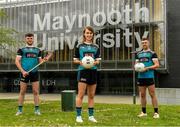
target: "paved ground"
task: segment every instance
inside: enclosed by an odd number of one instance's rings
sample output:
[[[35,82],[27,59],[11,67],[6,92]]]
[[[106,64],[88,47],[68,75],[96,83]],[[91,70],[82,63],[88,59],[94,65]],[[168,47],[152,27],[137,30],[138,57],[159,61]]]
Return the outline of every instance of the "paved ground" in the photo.
[[[131,96],[114,95],[96,95],[95,98],[95,102],[98,103],[109,103],[113,104],[111,103],[118,104],[133,104],[133,97]],[[61,95],[59,94],[40,94],[40,99],[41,101],[52,100],[61,100]],[[0,99],[18,99],[18,93],[0,93]],[[31,93],[27,93],[25,97],[25,101],[33,101],[33,95]],[[136,97],[136,103],[139,104],[139,99],[140,98]],[[83,101],[86,102],[87,102],[87,97],[86,95]]]

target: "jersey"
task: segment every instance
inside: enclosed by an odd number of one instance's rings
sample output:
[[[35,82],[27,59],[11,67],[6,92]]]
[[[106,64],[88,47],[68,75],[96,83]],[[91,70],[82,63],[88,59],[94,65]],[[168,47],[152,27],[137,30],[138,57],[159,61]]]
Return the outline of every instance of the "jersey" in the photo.
[[[97,59],[101,59],[100,57],[100,53],[99,46],[95,44],[91,43],[92,44],[82,43],[80,44],[79,44],[75,50],[75,53],[74,58],[76,59],[83,60],[81,59],[85,56],[90,56],[96,60]],[[81,65],[79,65],[78,70],[85,70],[85,68]],[[92,66],[94,67],[90,68],[91,69],[97,69],[97,66]]]
[[[21,64],[22,68],[26,71],[28,71],[38,64],[39,62],[39,58],[41,58],[42,53],[40,49],[36,47],[30,47],[26,46],[28,47],[21,48],[17,51],[17,55],[21,57]],[[37,72],[38,70],[38,68],[34,68],[36,69],[32,70],[32,72]]]
[[[136,60],[144,64],[146,68],[147,67],[154,65],[153,60],[154,59],[158,59],[157,54],[154,52],[150,50],[145,51],[143,50],[141,51],[136,54]],[[155,70],[151,69],[145,72],[139,72],[138,74],[138,78],[154,78],[154,71]]]

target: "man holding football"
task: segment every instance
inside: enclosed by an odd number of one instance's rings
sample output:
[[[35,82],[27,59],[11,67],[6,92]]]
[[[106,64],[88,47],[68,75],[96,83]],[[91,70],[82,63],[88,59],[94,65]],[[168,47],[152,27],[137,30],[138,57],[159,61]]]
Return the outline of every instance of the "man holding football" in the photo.
[[[146,89],[148,89],[150,97],[151,97],[153,108],[154,106],[154,113],[153,118],[159,118],[158,107],[157,96],[156,98],[155,91],[154,70],[159,67],[159,63],[158,59],[157,54],[150,49],[150,43],[148,39],[147,38],[143,38],[141,43],[142,45],[142,50],[136,54],[136,63],[138,63],[139,62],[144,64],[145,66],[144,70],[140,72],[138,72],[138,77],[137,82],[139,89],[139,93],[141,100],[142,112],[137,116],[139,117],[143,117],[147,116],[146,109]]]

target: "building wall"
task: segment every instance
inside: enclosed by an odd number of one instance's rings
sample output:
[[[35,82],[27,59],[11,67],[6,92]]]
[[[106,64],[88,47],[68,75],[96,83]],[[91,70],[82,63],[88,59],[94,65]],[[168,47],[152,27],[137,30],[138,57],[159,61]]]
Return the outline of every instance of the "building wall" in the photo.
[[[180,61],[180,50],[179,52],[180,46],[180,12],[179,10],[180,0],[167,0],[167,21],[168,25],[167,44],[168,44],[167,46],[168,56],[167,60],[168,64],[168,74],[164,74],[160,75],[159,81],[160,85],[160,87],[180,88],[180,73],[179,69]]]
[[[0,24],[6,28],[13,28],[19,32],[14,36],[20,43],[24,37],[24,33],[31,32],[35,34],[35,45],[44,50],[48,50],[53,51],[53,59],[44,66],[40,66],[40,70],[55,71],[59,71],[66,70],[71,71],[77,69],[73,64],[72,59],[74,54],[74,50],[77,45],[77,39],[80,44],[82,38],[82,31],[85,26],[90,25],[95,29],[96,36],[94,41],[99,45],[102,60],[98,69],[105,70],[128,70],[128,71],[132,70],[132,52],[141,50],[141,37],[149,37],[151,44],[151,49],[157,53],[161,64],[160,68],[164,70],[166,69],[166,50],[165,46],[166,42],[165,34],[166,28],[165,26],[166,22],[164,13],[166,12],[165,7],[165,0],[65,0],[53,2],[47,1],[43,2],[34,0],[34,3],[32,0],[28,2],[19,1],[15,2],[7,2],[7,4],[0,4],[0,8],[2,8],[9,17],[0,19]],[[16,46],[8,47],[8,54],[6,50],[0,50],[0,71],[18,71],[14,64],[15,55],[18,48],[23,46],[24,42]]]
[[[180,0],[167,0],[167,23],[168,21],[167,42],[168,43],[167,47],[168,56],[167,60],[168,66],[168,73],[157,73],[156,86],[159,87],[180,87],[179,83],[180,81],[180,71],[178,70],[178,66],[180,63],[180,59],[178,59],[180,55],[178,51],[180,47],[179,38],[180,33],[178,30],[180,27],[180,12],[176,10],[178,10],[180,4]],[[107,51],[108,57],[102,63],[100,67],[105,70],[99,72],[97,91],[98,94],[132,94],[133,89],[132,84],[133,86],[133,77],[131,65],[131,56],[124,53],[123,59],[128,60],[128,62],[117,61],[113,59],[111,61],[112,52],[108,49]],[[65,62],[62,60],[51,62],[40,67],[42,71],[40,74],[41,92],[44,93],[58,93],[65,89],[77,89],[76,73],[75,69],[76,67],[72,64],[71,60],[73,60],[71,54],[68,60],[70,60]],[[1,71],[0,76],[0,92],[18,92],[19,90],[18,82],[19,74],[17,71],[17,69],[14,64],[14,57],[11,62],[6,61],[1,64],[0,68],[8,70],[6,73]],[[154,34],[155,37],[161,41],[158,42],[161,42],[163,38],[159,38],[159,34],[156,35]],[[154,16],[154,19],[158,19],[160,13],[156,13],[158,14]],[[153,12],[158,11],[159,7],[155,7],[155,9]],[[116,52],[120,53],[115,46],[112,50],[117,50]],[[156,49],[159,49],[160,45],[155,45]],[[68,71],[63,68],[68,68],[70,67],[72,68]],[[28,87],[28,92],[31,92],[31,87]],[[162,63],[162,67],[165,71],[166,68]],[[158,5],[154,2],[160,1],[158,0],[153,0],[155,5]],[[114,56],[121,58],[121,57],[114,53]],[[111,32],[111,28],[108,27],[108,31]],[[148,29],[150,24],[144,29]],[[105,33],[105,30],[99,32]],[[64,54],[64,52],[57,53],[60,54]],[[16,70],[16,71],[12,72],[10,70]],[[130,51],[128,47],[128,54],[131,50]],[[162,20],[161,23],[165,23]],[[156,28],[156,22],[154,26]],[[141,32],[141,29],[137,30]],[[57,70],[54,73],[53,70]],[[49,71],[45,69],[49,69]],[[156,29],[153,30],[156,31]],[[118,24],[117,27],[118,29]],[[153,39],[153,34],[152,37]],[[153,43],[156,44],[158,43]],[[163,53],[158,53],[161,54]]]

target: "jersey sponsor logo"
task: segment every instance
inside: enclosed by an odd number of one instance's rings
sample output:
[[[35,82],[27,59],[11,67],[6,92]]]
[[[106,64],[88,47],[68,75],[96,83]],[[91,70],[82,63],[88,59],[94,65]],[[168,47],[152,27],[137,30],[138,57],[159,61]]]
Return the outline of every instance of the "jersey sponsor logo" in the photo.
[[[32,53],[26,53],[26,58],[36,58],[38,56],[36,54]]]
[[[149,60],[149,58],[145,57],[141,58],[138,60],[141,62],[148,62]]]

